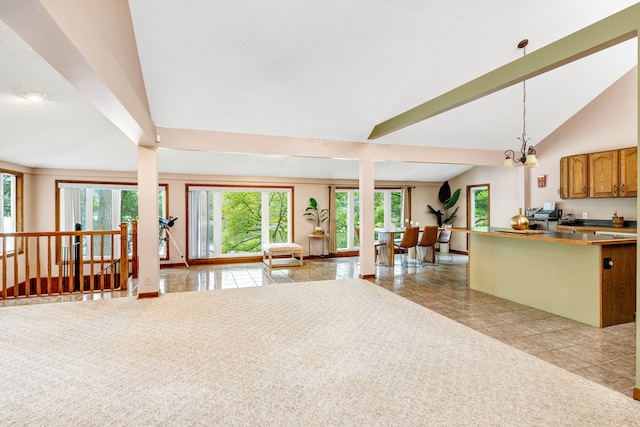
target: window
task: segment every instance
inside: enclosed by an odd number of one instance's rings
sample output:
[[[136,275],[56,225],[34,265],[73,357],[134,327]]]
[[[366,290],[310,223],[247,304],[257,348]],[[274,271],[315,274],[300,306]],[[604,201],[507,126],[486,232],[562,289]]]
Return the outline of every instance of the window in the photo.
[[[336,244],[338,250],[350,250],[358,248],[358,242],[354,227],[360,224],[359,201],[359,192],[356,190],[336,190]],[[402,211],[402,192],[398,189],[389,189],[387,190],[378,190],[374,192],[374,221],[375,227],[382,227],[401,226],[403,214]]]
[[[57,186],[59,193],[59,219],[58,230],[63,231],[73,231],[78,223],[82,230],[118,230],[121,223],[130,223],[138,218],[138,192],[136,184],[117,184],[62,182],[58,182]],[[118,256],[119,245],[116,241],[112,249],[110,239],[106,239],[103,244],[100,239],[93,239],[93,250],[94,256],[102,255],[106,257]],[[166,197],[167,191],[167,185],[160,185],[158,192],[159,217],[166,217],[167,205]],[[161,241],[159,251],[160,257],[166,257],[166,241]],[[86,260],[91,252],[87,244],[88,240],[83,243],[83,256]],[[131,236],[131,230],[129,227],[129,251],[132,251]]]
[[[484,185],[467,186],[468,223],[470,227],[489,227],[489,188],[488,183]]]
[[[254,255],[261,252],[262,245],[268,243],[282,243],[289,242],[291,236],[290,223],[291,202],[292,188],[267,188],[188,186],[188,203],[189,209],[188,222],[189,259],[202,259],[225,256]]]
[[[0,221],[0,232],[5,233],[12,233],[22,231],[22,182],[23,178],[22,173],[0,170],[1,185],[0,186],[0,197],[3,202],[3,210],[2,221]],[[15,251],[15,239],[13,237],[5,239],[4,246],[7,253],[11,253]],[[0,254],[2,254],[3,249],[0,244]]]

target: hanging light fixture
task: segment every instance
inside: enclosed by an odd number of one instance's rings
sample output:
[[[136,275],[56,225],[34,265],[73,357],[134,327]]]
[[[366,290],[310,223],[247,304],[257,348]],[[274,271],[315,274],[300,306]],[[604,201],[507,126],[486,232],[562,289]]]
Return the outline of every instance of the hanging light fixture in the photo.
[[[527,142],[531,139],[526,137],[526,79],[523,83],[523,129],[522,136],[518,138],[521,141],[522,145],[518,158],[513,150],[505,150],[505,158],[503,166],[505,168],[514,168],[516,163],[521,163],[525,166],[530,167],[538,167],[539,165],[536,156],[536,152],[532,144],[527,149]],[[518,48],[523,49],[523,56],[526,55],[526,47],[528,43],[528,39],[524,39],[518,44]]]

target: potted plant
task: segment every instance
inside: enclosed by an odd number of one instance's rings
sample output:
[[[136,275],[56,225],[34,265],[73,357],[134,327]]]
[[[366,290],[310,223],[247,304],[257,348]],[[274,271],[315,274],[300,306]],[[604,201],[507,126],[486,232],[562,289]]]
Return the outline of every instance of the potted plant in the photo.
[[[314,233],[323,234],[324,232],[321,226],[322,223],[326,221],[329,217],[329,210],[325,209],[319,210],[317,202],[313,197],[309,199],[309,205],[306,209],[304,215],[306,218],[308,220],[315,223],[315,229]]]
[[[456,216],[458,210],[458,206],[451,214],[449,211],[457,203],[460,193],[460,189],[455,190],[452,195],[448,181],[445,181],[439,191],[439,200],[443,205],[443,211],[434,209],[431,205],[428,205],[429,212],[434,214],[437,218],[439,228],[446,224],[451,224]]]

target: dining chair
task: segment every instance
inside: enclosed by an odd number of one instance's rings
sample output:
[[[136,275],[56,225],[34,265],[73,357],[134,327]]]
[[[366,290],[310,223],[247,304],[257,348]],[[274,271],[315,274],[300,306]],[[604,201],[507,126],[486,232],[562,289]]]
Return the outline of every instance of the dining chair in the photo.
[[[451,230],[449,229],[441,229],[438,235],[438,237],[437,242],[440,249],[442,244],[446,244],[447,246],[447,252],[443,252],[446,253],[450,256],[452,262],[453,260],[453,256],[451,252],[450,251],[449,245],[451,237]],[[443,254],[442,250],[439,250],[440,254]]]
[[[429,263],[435,263],[436,259],[435,252],[436,254],[436,246],[438,238],[438,226],[424,226],[421,238],[417,246],[421,248],[425,248],[425,250],[429,249]],[[422,264],[426,263],[424,260],[425,256],[418,256]]]
[[[378,255],[378,251],[384,248],[386,248],[387,244],[385,242],[375,241],[374,240],[375,260],[374,262],[377,262]],[[358,244],[360,244],[360,229],[359,225],[354,227],[356,235],[356,236],[358,240]]]
[[[399,244],[394,244],[394,249],[396,248],[400,250],[404,255],[404,261],[401,263],[402,267],[408,264],[408,252],[410,248],[414,248],[418,245],[419,227],[407,227],[404,232],[402,239]]]

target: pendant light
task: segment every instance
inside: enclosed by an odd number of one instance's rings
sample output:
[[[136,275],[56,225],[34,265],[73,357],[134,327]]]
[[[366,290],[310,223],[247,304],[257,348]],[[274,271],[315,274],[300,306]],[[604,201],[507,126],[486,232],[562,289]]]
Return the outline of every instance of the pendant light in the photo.
[[[522,136],[518,138],[522,144],[520,152],[517,157],[514,151],[509,149],[505,151],[505,158],[503,166],[505,168],[515,168],[516,163],[520,163],[527,167],[537,167],[539,166],[534,147],[531,144],[527,149],[527,142],[531,139],[526,137],[526,79],[523,83],[523,129]],[[526,47],[528,43],[528,39],[524,39],[518,44],[518,48],[523,49],[523,56],[526,55]]]

